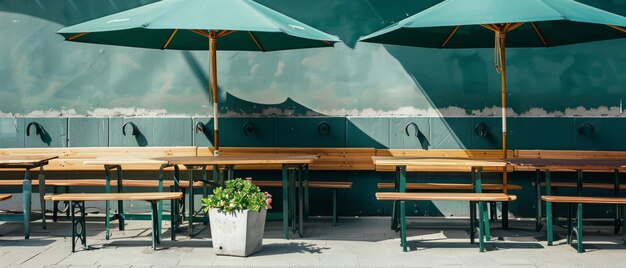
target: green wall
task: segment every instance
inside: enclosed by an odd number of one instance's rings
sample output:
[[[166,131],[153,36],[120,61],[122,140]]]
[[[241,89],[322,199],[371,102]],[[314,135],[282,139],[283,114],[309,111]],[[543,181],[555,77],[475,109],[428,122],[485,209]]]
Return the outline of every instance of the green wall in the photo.
[[[218,52],[220,99],[221,146],[291,146],[456,149],[500,148],[500,79],[493,66],[493,51],[489,49],[440,50],[356,43],[356,39],[434,4],[439,1],[328,0],[308,1],[260,0],[259,2],[327,32],[337,35],[346,42],[331,49],[312,49],[265,53]],[[195,122],[203,121],[211,131],[211,104],[208,100],[207,52],[165,51],[83,44],[65,42],[53,32],[63,27],[153,2],[146,0],[47,0],[0,0],[0,147],[159,146],[189,145],[211,146],[211,137],[194,131]],[[626,93],[626,39],[551,48],[511,49],[507,51],[509,122],[509,147],[516,149],[561,149],[626,150],[621,137],[626,127],[620,104]],[[374,200],[375,184],[391,175],[372,172],[314,172],[315,178],[355,181],[355,189],[341,193],[343,213],[349,215],[379,215],[389,213],[389,205]],[[514,174],[511,180],[526,187],[511,211],[520,216],[532,216],[533,207],[528,174]],[[420,204],[410,212],[422,215],[465,215],[467,210],[463,204]],[[626,16],[626,0],[586,0],[582,2]],[[137,137],[122,135],[122,125],[128,121],[135,123],[142,134]],[[26,126],[32,122],[40,123],[45,130],[43,135],[26,135]],[[416,122],[420,131],[419,137],[404,135],[404,126]],[[595,133],[581,136],[577,128],[586,121],[593,124]],[[432,180],[466,180],[461,173],[444,177],[426,174]],[[485,138],[475,134],[475,125],[485,123],[489,134]],[[328,135],[318,135],[317,124],[326,121],[331,129]],[[275,178],[277,173],[255,172],[244,176]],[[315,193],[316,203],[330,202],[328,193]],[[242,126],[248,122],[254,126],[254,135],[245,135]],[[328,214],[328,206],[314,206],[314,213]],[[604,216],[611,208],[602,208],[597,212]],[[555,175],[566,180],[568,174]]]

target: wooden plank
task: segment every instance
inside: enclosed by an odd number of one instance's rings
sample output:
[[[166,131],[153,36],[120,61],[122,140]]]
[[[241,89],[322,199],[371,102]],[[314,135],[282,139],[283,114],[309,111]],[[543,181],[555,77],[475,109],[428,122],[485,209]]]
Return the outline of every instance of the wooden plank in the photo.
[[[614,184],[604,183],[584,183],[582,188],[591,189],[598,189],[613,190],[614,188]],[[551,182],[551,187],[554,188],[577,188],[577,183],[575,182]],[[626,190],[626,185],[620,184],[620,189],[622,190]],[[542,182],[540,186],[545,187],[546,183]],[[531,182],[531,186],[535,186],[535,182]]]
[[[103,187],[107,184],[105,179],[46,179],[45,184],[49,186],[89,187]],[[158,187],[159,184],[158,180],[141,180],[123,179],[123,187]],[[12,179],[10,180],[0,180],[0,187],[18,187],[23,185],[23,180],[19,179]],[[172,187],[174,185],[174,181],[170,180],[164,180],[162,185],[166,188]],[[180,188],[187,188],[189,183],[185,181],[180,183]],[[109,184],[113,187],[117,187],[117,180],[111,180]],[[202,182],[197,181],[192,185],[195,187],[202,187]],[[38,186],[39,184],[38,180],[32,180],[32,186]]]
[[[451,183],[406,183],[406,189],[409,190],[473,190],[474,188],[473,184]],[[482,184],[482,189],[489,191],[499,191],[503,190],[503,184]],[[377,186],[380,189],[394,189],[396,184],[392,183],[378,183]],[[507,186],[508,190],[522,190],[522,186],[509,184]]]
[[[397,166],[401,165],[412,166],[420,166],[428,168],[431,167],[469,168],[474,167],[506,167],[507,163],[506,161],[499,159],[458,158],[428,157],[430,158],[422,157],[394,156],[374,156],[372,159],[375,165],[388,166]]]
[[[86,165],[101,165],[99,166],[108,165],[119,165],[123,166],[138,165],[159,165],[168,164],[168,162],[164,160],[154,159],[142,158],[144,159],[138,158],[132,158],[118,157],[114,158],[112,157],[110,158],[98,158],[91,160],[89,160],[82,162]]]
[[[144,158],[174,156],[182,155],[191,156],[196,156],[196,147],[189,146],[173,147],[83,147],[61,148],[14,148],[0,149],[0,155],[55,155],[62,159],[87,158],[93,158],[110,156],[131,155],[138,158]]]
[[[191,157],[187,156],[175,157],[168,157],[158,158],[158,160],[163,160],[168,162],[173,165],[241,165],[286,164],[308,164],[313,162],[319,157],[316,155],[295,155],[276,154],[272,155],[259,155],[237,156],[195,156]]]
[[[308,181],[308,187],[313,188],[317,188],[340,189],[350,189],[354,183],[350,182],[342,182],[320,181]],[[252,180],[252,183],[260,187],[282,187],[282,181],[270,181],[256,180]],[[296,187],[300,187],[297,184]]]
[[[579,203],[600,204],[626,204],[626,198],[610,197],[596,197],[574,196],[542,196],[541,199],[547,202],[562,203]]]
[[[385,192],[379,192],[375,194],[377,200],[395,200],[418,201],[488,201],[492,202],[511,201],[517,200],[515,195],[509,195],[501,193],[407,193]]]
[[[540,158],[563,159],[626,159],[626,152],[618,151],[594,151],[572,150],[515,150],[515,158]]]
[[[166,200],[181,199],[184,193],[180,192],[143,192],[141,193],[65,193],[61,194],[47,195],[45,199],[47,200],[60,201],[113,201],[117,200],[134,201],[149,201]]]
[[[12,197],[12,195],[10,194],[0,194],[0,201],[3,201],[8,199]]]
[[[377,149],[375,153],[377,157],[378,156],[396,156],[419,157],[432,157],[465,158],[503,158],[502,150],[471,150],[449,149],[425,150],[397,149]],[[509,155],[514,155],[514,150],[510,150],[506,153]]]
[[[9,168],[12,166],[24,166],[35,165],[57,158],[56,156],[46,155],[0,155],[0,166]]]
[[[507,162],[515,168],[525,170],[529,168],[543,170],[579,170],[577,169],[586,170],[607,170],[605,171],[620,170],[626,167],[626,159],[620,160],[622,159],[557,159],[535,158],[518,158],[516,159],[508,159]]]

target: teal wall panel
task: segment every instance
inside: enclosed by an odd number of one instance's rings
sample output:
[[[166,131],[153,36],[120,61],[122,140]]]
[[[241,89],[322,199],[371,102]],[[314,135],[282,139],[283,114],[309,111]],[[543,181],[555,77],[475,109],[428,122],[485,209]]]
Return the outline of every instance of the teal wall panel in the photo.
[[[192,135],[193,131],[191,118],[161,118],[153,120],[153,129],[149,131],[154,133],[153,139],[150,146],[192,146]]]
[[[389,134],[390,140],[390,148],[399,149],[428,149],[432,148],[430,119],[427,117],[391,117],[390,122]],[[409,135],[406,134],[407,124],[415,123],[420,131],[417,136],[415,127],[411,125],[408,129]]]
[[[509,131],[508,135],[509,143],[509,148],[514,149],[570,149],[574,147],[574,135],[576,135],[576,129],[574,123],[574,119],[570,118],[530,118],[520,117],[509,119]]]
[[[17,148],[24,147],[25,139],[25,133],[24,118],[0,118],[0,148],[10,148],[12,147]]]
[[[296,121],[288,118],[275,118],[275,134],[274,145],[280,147],[346,147],[345,139],[346,135],[346,118],[341,117],[321,117],[319,118],[298,118]],[[329,129],[328,134],[320,133],[319,129],[324,122],[328,124]]]
[[[150,118],[110,118],[109,125],[109,138],[110,146],[117,147],[141,147],[152,146],[151,142],[153,139],[154,134],[153,129],[153,123],[154,119]],[[137,127],[138,132],[136,136],[132,136],[133,129],[131,123]],[[126,125],[126,135],[123,134],[122,126],[129,121],[130,123]]]
[[[574,133],[574,149],[581,150],[613,150],[626,151],[626,141],[624,133],[626,132],[626,119],[620,118],[576,118],[573,123],[577,133]],[[584,135],[580,133],[579,128],[586,124],[584,123],[589,123],[593,128],[593,132],[591,133],[583,131]],[[588,129],[589,125],[584,127]]]
[[[67,126],[68,118],[25,118],[24,124],[25,142],[25,147],[66,147],[68,138],[67,131]],[[35,124],[41,125],[42,131],[38,134],[36,130]],[[29,134],[27,131],[28,125],[32,123],[36,123],[31,125]]]
[[[478,117],[474,117],[471,121],[470,129],[466,130],[471,137],[472,142],[469,148],[476,149],[498,149],[502,148],[502,122],[501,118],[486,117],[482,118]],[[481,136],[477,134],[476,129],[479,124],[484,124],[486,127],[486,136]]]
[[[390,134],[389,130],[390,124],[390,119],[383,117],[348,117],[346,121],[346,147],[365,147],[381,149],[384,148],[388,148],[390,143]]]
[[[433,134],[432,139],[433,149],[460,149],[471,148],[472,144],[472,126],[473,122],[471,118],[463,118],[451,117],[447,118],[439,117],[430,118],[430,122]]]
[[[68,147],[104,147],[109,146],[109,118],[68,118],[68,128],[69,132]]]

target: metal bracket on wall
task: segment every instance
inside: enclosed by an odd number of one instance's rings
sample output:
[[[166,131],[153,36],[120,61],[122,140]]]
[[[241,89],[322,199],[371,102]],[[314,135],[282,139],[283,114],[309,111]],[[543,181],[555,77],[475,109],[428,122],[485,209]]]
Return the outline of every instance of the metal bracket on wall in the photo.
[[[138,136],[140,132],[136,125],[134,123],[130,122],[125,122],[122,127],[122,132],[125,137],[127,135],[125,129],[127,125],[131,125],[132,129],[131,135],[132,134],[134,136]]]
[[[330,131],[331,131],[331,127],[330,126],[326,121],[321,121],[317,126],[317,130],[319,135],[321,136],[325,136],[329,135]]]
[[[584,136],[588,136],[592,135],[595,131],[595,128],[593,124],[589,122],[585,122],[581,124],[580,124],[577,129],[579,134]]]
[[[44,130],[42,126],[38,123],[36,122],[32,122],[28,124],[26,130],[26,136],[30,136],[30,132],[31,126],[34,126],[35,128],[35,135],[40,135],[44,134]]]
[[[405,132],[407,136],[411,136],[409,131],[409,127],[412,126],[414,126],[415,130],[415,136],[418,137],[420,132],[419,128],[416,123],[412,122],[409,122],[405,127]]]
[[[475,127],[475,131],[476,135],[480,136],[481,137],[487,137],[489,133],[487,126],[484,123],[480,122]]]
[[[243,126],[243,130],[244,136],[254,136],[256,128],[253,122],[248,121],[246,122],[245,122]]]
[[[196,121],[195,128],[195,133],[205,133],[206,127],[204,123],[200,121],[198,121],[197,123]]]

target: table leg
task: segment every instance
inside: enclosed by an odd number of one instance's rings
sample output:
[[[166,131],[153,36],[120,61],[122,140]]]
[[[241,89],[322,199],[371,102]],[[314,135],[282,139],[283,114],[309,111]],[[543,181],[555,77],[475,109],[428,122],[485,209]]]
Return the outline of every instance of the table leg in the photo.
[[[289,209],[287,208],[289,207],[288,202],[288,172],[287,165],[283,163],[282,168],[282,193],[283,221],[283,238],[288,240],[289,239],[288,228]]]
[[[208,197],[208,183],[207,185],[208,178],[207,169],[206,165],[203,165],[202,168],[203,183],[202,186],[202,195],[203,199],[209,198]],[[208,226],[209,222],[208,221],[208,213],[204,213],[203,221],[203,225]]]
[[[160,235],[162,231],[162,221],[163,205],[163,201],[159,201],[158,204],[158,210],[157,217],[158,227],[157,231],[158,231]],[[163,187],[164,170],[167,165],[163,165],[162,164],[159,170],[158,181],[158,192],[163,192]]]
[[[539,169],[536,169],[535,185],[536,201],[536,220],[535,231],[539,232],[543,227],[542,224],[542,209],[541,192],[541,188],[540,181],[541,173]]]
[[[44,199],[45,193],[45,183],[44,166],[40,164],[40,172],[38,176],[39,190],[39,197],[42,216],[42,225],[43,229],[46,229],[46,204]]]
[[[29,239],[30,233],[30,226],[31,202],[32,190],[30,176],[30,170],[26,168],[24,176],[22,193],[23,211],[23,215],[24,235],[25,239]]]
[[[400,208],[401,228],[401,242],[403,250],[403,252],[407,252],[407,245],[406,226],[406,218],[405,205],[406,201],[402,200],[404,201],[400,201]]]
[[[296,194],[295,185],[296,181],[295,174],[294,170],[289,170],[289,183],[290,187],[289,189],[290,207],[290,211],[292,231],[294,233],[296,233]]]
[[[546,202],[546,215],[547,241],[549,247],[553,244],[553,214],[552,203],[550,202]],[[551,174],[549,170],[545,170],[545,178],[546,184],[545,189],[546,195],[550,196],[551,195]]]
[[[308,184],[309,176],[308,165],[304,170],[304,195],[304,217],[308,219],[310,210],[309,209],[309,189]]]
[[[392,210],[391,229],[394,230],[398,231],[398,226],[399,206],[399,201],[393,201]],[[398,165],[396,168],[396,176],[395,180],[394,189],[395,192],[399,192],[400,176],[400,168]]]
[[[614,211],[615,225],[614,229],[614,233],[617,234],[619,233],[621,224],[620,219],[620,205],[615,205]],[[620,195],[619,193],[620,189],[620,173],[618,169],[614,170],[614,195],[617,199]]]
[[[470,218],[469,216],[470,224],[470,244],[474,244],[475,242],[475,228],[476,208],[476,204],[473,200],[469,202],[470,206]]]
[[[124,209],[123,200],[119,200],[118,203],[118,214],[119,230],[122,231],[125,229],[125,222]],[[118,165],[117,174],[117,189],[118,193],[122,193],[123,191],[123,182],[122,167]]]
[[[110,230],[110,201],[105,201],[105,239],[109,241],[111,233]],[[105,184],[105,189],[106,193],[110,193],[110,166],[106,165],[104,166],[106,175],[105,178],[106,179]]]
[[[188,193],[188,203],[189,208],[188,215],[188,236],[191,237],[193,236],[193,224],[194,218],[193,220],[195,210],[194,205],[193,184],[193,167],[189,167],[187,168],[188,172],[188,178],[189,182]]]
[[[304,233],[303,226],[303,187],[304,187],[302,179],[303,174],[302,170],[302,166],[298,166],[297,174],[298,188],[298,232],[300,237],[302,237]]]
[[[479,206],[480,210],[479,213],[483,215],[482,220],[485,221],[484,224],[484,233],[482,233],[481,231],[481,236],[484,234],[485,239],[490,242],[490,226],[487,207],[485,202],[479,202]],[[482,193],[482,167],[477,167],[479,168],[473,168],[474,171],[475,169],[474,178],[475,192],[478,193]]]
[[[505,230],[509,228],[509,214],[508,216],[509,208],[509,203],[508,201],[506,202],[502,202],[502,217],[501,226],[503,230]],[[508,176],[507,167],[505,167],[505,171],[502,174],[503,192],[508,195]]]
[[[175,216],[175,221],[173,226],[172,224],[172,234],[175,238],[175,234],[178,229],[179,225],[182,222],[178,219],[183,215],[184,217],[184,197],[181,199],[177,199],[173,200],[173,205],[175,206],[171,208],[173,216]],[[176,192],[180,191],[179,185],[180,181],[180,170],[178,165],[174,165],[174,175],[173,179],[174,183],[174,192]],[[183,210],[181,210],[181,205],[183,208]]]

